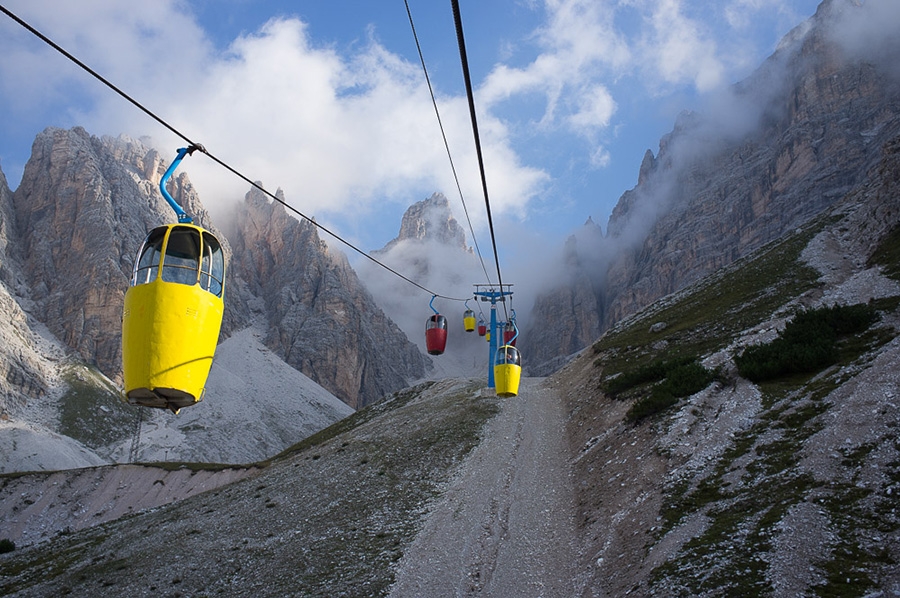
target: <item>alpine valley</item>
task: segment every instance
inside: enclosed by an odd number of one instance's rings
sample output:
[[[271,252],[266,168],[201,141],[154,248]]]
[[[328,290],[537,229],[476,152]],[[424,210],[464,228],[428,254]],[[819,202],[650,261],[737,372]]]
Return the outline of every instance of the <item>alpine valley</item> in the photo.
[[[172,196],[225,244],[228,267],[224,324],[204,400],[180,414],[140,412],[120,400],[122,307],[136,250],[148,230],[172,218],[157,186],[170,158],[141,140],[93,136],[82,128],[46,129],[36,137],[21,183],[13,192],[0,172],[0,548],[0,594],[11,596],[91,595],[426,596],[900,596],[900,66],[900,25],[872,27],[864,47],[851,42],[846,28],[865,28],[868,2],[824,0],[813,17],[788,34],[770,58],[705,113],[685,113],[642,163],[636,187],[623,193],[604,230],[590,220],[566,241],[556,278],[529,307],[518,305],[525,375],[519,397],[499,398],[486,387],[484,360],[454,359],[449,354],[487,354],[483,339],[453,328],[447,356],[427,356],[421,335],[427,313],[411,311],[377,269],[350,266],[347,257],[321,239],[317,230],[253,187],[231,217],[214,223],[184,171],[172,179]],[[372,255],[417,279],[450,279],[478,265],[446,198],[437,193],[410,206],[393,241]]]

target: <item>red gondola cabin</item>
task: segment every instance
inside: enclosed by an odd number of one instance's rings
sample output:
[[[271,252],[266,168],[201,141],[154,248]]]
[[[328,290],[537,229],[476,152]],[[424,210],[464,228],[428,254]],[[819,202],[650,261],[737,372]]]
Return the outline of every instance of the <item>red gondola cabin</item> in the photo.
[[[433,314],[426,323],[426,332],[425,330],[427,352],[431,355],[441,355],[445,349],[447,337],[447,319],[443,316],[439,314]]]

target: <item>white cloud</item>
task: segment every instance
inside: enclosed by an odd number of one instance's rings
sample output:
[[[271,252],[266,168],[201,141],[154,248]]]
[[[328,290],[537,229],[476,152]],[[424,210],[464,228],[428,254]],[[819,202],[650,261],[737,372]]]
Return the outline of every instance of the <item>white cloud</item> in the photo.
[[[623,67],[630,59],[627,46],[613,27],[614,11],[611,2],[591,0],[547,0],[545,4],[548,20],[537,36],[541,53],[525,67],[515,68],[501,64],[494,68],[479,91],[478,97],[488,111],[516,95],[537,94],[545,99],[545,110],[540,122],[541,127],[553,128],[566,121],[581,128],[606,127],[615,105],[609,92],[599,79]]]
[[[456,189],[424,79],[416,62],[397,56],[371,36],[344,47],[313,40],[304,21],[282,17],[236,39],[225,51],[218,50],[181,0],[138,3],[115,0],[7,0],[7,5],[216,156],[270,189],[280,188],[299,210],[322,221],[340,222],[342,216],[377,214],[387,204],[396,209],[439,189],[453,199]],[[734,39],[747,39],[737,28],[787,6],[796,6],[800,0],[697,0],[530,0],[516,7],[541,11],[543,26],[516,39],[509,52],[478,85],[476,100],[492,209],[516,219],[527,218],[543,194],[556,186],[547,170],[525,162],[525,155],[562,165],[559,176],[608,166],[622,119],[617,112],[639,95],[643,99],[712,89],[722,84],[737,63]],[[0,22],[0,107],[44,110],[33,126],[83,124],[93,134],[149,135],[166,156],[184,143],[12,23]],[[467,202],[483,200],[466,100],[455,86],[451,96],[436,89],[444,126]],[[242,197],[248,185],[197,154],[183,164],[210,209]],[[472,210],[476,228],[483,223],[483,210]]]
[[[210,51],[204,34],[191,19],[175,11],[172,0],[159,0],[152,3],[125,3],[114,0],[85,0],[78,2],[56,2],[49,0],[17,1],[5,3],[12,12],[37,27],[40,31],[129,94],[150,89],[170,90],[175,94],[181,85],[190,81],[177,79],[178,64],[195,64]],[[110,93],[83,71],[4,16],[4,35],[0,37],[0,47],[5,59],[0,64],[3,92],[33,106],[51,103],[73,92],[69,86],[76,85],[76,93],[98,100]]]
[[[681,0],[662,0],[657,2],[651,18],[652,32],[645,49],[653,61],[657,72],[666,83],[675,84],[690,82],[701,92],[708,91],[722,84],[724,68],[717,54],[716,42],[700,23],[687,17],[682,10]]]
[[[272,20],[260,33],[238,40],[232,47],[233,58],[219,63],[192,98],[181,103],[181,109],[191,113],[194,126],[210,133],[210,146],[230,148],[233,162],[267,184],[280,186],[293,204],[306,214],[358,212],[386,199],[409,204],[411,188],[452,191],[455,187],[429,95],[419,68],[393,54],[373,40],[353,57],[341,57],[329,48],[314,48],[300,20]],[[504,127],[486,117],[483,127],[485,144],[497,158],[491,162],[497,210],[523,209],[544,174],[521,165],[504,137]],[[451,145],[466,195],[481,195],[477,172],[463,165],[476,165],[467,110],[460,97],[441,100],[441,111],[445,129],[451,132]],[[216,185],[227,195],[221,174],[210,173],[198,184]]]
[[[854,0],[841,8],[842,12],[830,34],[844,49],[852,59],[869,61],[895,78],[900,79],[900,62],[896,59],[900,51],[900,3],[895,0]]]
[[[410,204],[411,194],[456,189],[430,98],[419,66],[393,54],[371,38],[347,56],[311,40],[305,23],[295,18],[273,19],[258,31],[240,37],[223,53],[217,53],[205,34],[176,1],[162,0],[144,4],[107,0],[73,3],[20,1],[15,9],[63,46],[193,140],[204,144],[213,155],[270,189],[282,188],[288,200],[306,215],[369,212],[385,201]],[[49,61],[47,48],[17,40],[0,48],[18,48],[19,55],[1,66],[7,96],[15,89],[30,90],[34,98],[65,94],[76,84],[79,112],[73,120],[95,134],[150,136],[162,152],[172,154],[185,143],[59,56]],[[496,211],[523,212],[547,174],[524,165],[509,144],[505,126],[487,113],[480,122],[486,160],[490,160],[492,205]],[[438,98],[465,194],[482,197],[467,107],[461,97]],[[196,155],[183,166],[199,189],[206,205],[215,212],[222,202],[242,198],[248,186],[216,164]],[[40,70],[28,72],[20,65],[41,65]],[[14,81],[7,77],[13,68],[19,69]]]
[[[569,123],[577,130],[583,128],[604,128],[608,126],[616,108],[616,103],[606,86],[595,85],[581,94],[579,98],[579,111],[569,117]]]

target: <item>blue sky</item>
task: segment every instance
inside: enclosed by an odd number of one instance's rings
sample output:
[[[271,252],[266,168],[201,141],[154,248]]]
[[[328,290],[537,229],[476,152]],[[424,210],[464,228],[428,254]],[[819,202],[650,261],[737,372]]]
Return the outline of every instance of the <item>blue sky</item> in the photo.
[[[465,220],[418,59],[403,0],[157,0],[137,3],[130,0],[2,0],[6,6],[226,162],[270,189],[282,188],[290,203],[367,250],[379,248],[396,235],[401,215],[407,206],[440,190],[448,197],[459,221]],[[818,0],[460,0],[483,146],[489,191],[503,259],[529,247],[558,245],[590,216],[603,227],[620,194],[635,185],[643,152],[654,151],[682,109],[698,109],[724,87],[745,77],[773,51],[780,37],[814,13]],[[91,134],[147,137],[163,152],[173,154],[183,142],[47,47],[5,16],[0,14],[0,165],[15,189],[36,134],[47,126],[84,126]],[[464,194],[482,248],[490,247],[450,1],[409,0]],[[246,184],[200,155],[183,163],[214,217],[247,193]]]

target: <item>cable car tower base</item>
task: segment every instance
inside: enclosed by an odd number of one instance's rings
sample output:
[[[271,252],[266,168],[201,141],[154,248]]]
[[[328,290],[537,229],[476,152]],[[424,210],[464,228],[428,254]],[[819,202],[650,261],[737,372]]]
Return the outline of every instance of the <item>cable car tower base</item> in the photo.
[[[508,296],[511,297],[514,291],[511,290],[512,284],[495,285],[479,284],[475,284],[475,299],[478,300],[491,303],[490,314],[490,333],[488,363],[488,388],[495,388],[495,380],[493,363],[498,348],[497,339],[502,338],[502,330],[500,330],[500,324],[497,319],[496,312],[497,302],[505,303]]]

